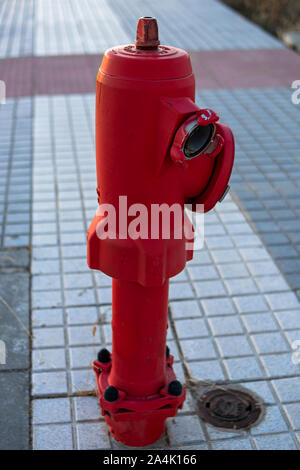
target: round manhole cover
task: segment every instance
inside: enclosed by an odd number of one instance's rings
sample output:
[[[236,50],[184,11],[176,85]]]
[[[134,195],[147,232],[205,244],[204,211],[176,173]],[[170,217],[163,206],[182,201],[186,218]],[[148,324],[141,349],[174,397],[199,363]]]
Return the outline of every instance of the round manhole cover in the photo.
[[[247,393],[239,390],[231,389],[214,389],[201,396],[198,404],[200,417],[206,422],[218,427],[233,429],[247,428],[257,420],[261,414],[262,409],[260,404],[254,397]]]

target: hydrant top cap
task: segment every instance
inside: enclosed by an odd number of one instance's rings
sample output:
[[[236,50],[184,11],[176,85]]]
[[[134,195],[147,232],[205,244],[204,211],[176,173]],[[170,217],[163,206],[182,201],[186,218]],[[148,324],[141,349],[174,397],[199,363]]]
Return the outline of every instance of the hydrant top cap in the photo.
[[[97,80],[101,82],[103,74],[112,77],[137,79],[157,80],[176,79],[192,75],[192,69],[189,55],[186,51],[171,46],[161,45],[158,36],[158,28],[156,19],[151,17],[143,17],[138,20],[137,32],[135,44],[121,45],[113,47],[105,52],[101,66],[99,70]]]
[[[158,27],[157,20],[152,17],[142,17],[138,20],[136,36],[135,45],[137,49],[156,49],[160,43],[158,36]]]

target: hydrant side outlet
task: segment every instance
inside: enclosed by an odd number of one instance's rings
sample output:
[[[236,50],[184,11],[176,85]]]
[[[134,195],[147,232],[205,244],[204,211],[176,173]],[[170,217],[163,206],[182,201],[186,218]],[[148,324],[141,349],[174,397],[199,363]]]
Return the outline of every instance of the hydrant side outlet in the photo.
[[[97,189],[99,208],[89,228],[87,243],[87,257],[89,267],[103,272],[112,278],[112,352],[102,348],[93,364],[102,412],[113,437],[127,445],[141,447],[154,443],[164,431],[166,418],[174,416],[183,405],[185,391],[175,375],[173,368],[174,359],[167,345],[169,278],[182,271],[193,252],[193,226],[184,212],[184,205],[189,202],[196,211],[202,203],[204,211],[210,210],[222,197],[228,184],[234,157],[234,142],[230,129],[219,121],[219,117],[211,110],[198,108],[195,103],[195,81],[188,52],[169,46],[159,44],[157,21],[153,18],[145,17],[139,19],[135,44],[115,47],[106,51],[97,76],[96,93],[96,149]],[[180,217],[170,221],[168,236],[164,234],[157,220],[152,218],[153,210],[158,207],[180,207]],[[130,236],[130,230],[138,204],[143,206],[148,236]],[[106,232],[111,206],[114,217],[113,228]],[[176,231],[182,229],[180,237]]]

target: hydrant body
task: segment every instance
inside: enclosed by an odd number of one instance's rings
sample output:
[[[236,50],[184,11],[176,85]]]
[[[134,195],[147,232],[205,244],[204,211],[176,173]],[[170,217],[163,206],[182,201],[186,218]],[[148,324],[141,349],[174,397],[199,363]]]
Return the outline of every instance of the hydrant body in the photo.
[[[202,203],[205,211],[211,209],[224,193],[232,169],[234,148],[232,135],[227,126],[216,123],[217,116],[209,110],[201,110],[194,104],[195,84],[189,56],[185,51],[167,46],[159,46],[154,34],[147,43],[137,37],[136,45],[119,46],[106,51],[97,77],[96,94],[96,147],[98,211],[88,231],[88,263],[91,269],[98,269],[112,277],[112,354],[94,362],[101,408],[113,436],[127,445],[144,446],[155,442],[163,432],[166,418],[174,415],[184,402],[185,392],[178,384],[172,368],[173,357],[166,352],[169,278],[179,273],[192,256],[192,248],[186,248],[186,242],[192,240],[192,227],[183,210],[185,203]],[[171,207],[175,204],[182,209],[179,219],[171,216],[167,236],[162,232],[161,216],[153,217],[159,207]],[[155,19],[139,19],[139,26],[150,28],[155,27]],[[114,222],[107,232],[109,208],[114,208]],[[203,147],[197,158],[193,157],[198,144]],[[178,237],[178,228],[183,228],[182,235]],[[208,137],[202,136],[203,128]]]

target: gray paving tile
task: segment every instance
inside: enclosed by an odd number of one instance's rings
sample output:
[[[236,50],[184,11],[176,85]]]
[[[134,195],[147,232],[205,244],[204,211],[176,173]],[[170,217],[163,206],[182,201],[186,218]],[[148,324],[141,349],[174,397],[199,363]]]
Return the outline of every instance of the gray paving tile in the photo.
[[[83,392],[92,392],[90,391],[96,392],[96,386],[94,374],[91,367],[88,368],[79,370],[72,370],[71,375],[71,389],[73,393],[77,393],[81,394]]]
[[[286,282],[282,276],[278,276],[274,275],[276,276],[266,276],[256,277],[256,282],[258,285],[261,292],[270,292],[287,291],[291,288],[289,286]]]
[[[112,291],[111,287],[104,287],[96,290],[101,304],[106,304],[111,303],[112,299]],[[177,286],[177,283],[176,284]],[[175,296],[176,298],[176,295]]]
[[[52,372],[47,372],[33,373],[32,376],[33,387],[32,390],[33,395],[46,395],[50,396],[62,393],[67,393],[67,388],[66,373],[62,371],[58,372],[54,372],[50,371]]]
[[[186,282],[179,282],[181,283],[171,284],[170,286],[169,293],[169,297],[170,301],[180,299],[185,299],[194,298],[194,293],[190,284]]]
[[[238,358],[233,358],[224,360],[225,365],[228,373],[231,380],[251,380],[251,379],[263,377],[263,373],[256,358],[254,357],[242,357]]]
[[[202,337],[209,336],[209,332],[205,323],[204,319],[193,318],[195,319],[185,320],[177,320],[176,323],[176,328],[177,334],[180,339],[187,338],[198,337]]]
[[[266,409],[266,413],[264,418],[258,425],[253,427],[250,434],[257,435],[271,433],[281,432],[288,431],[288,427],[285,420],[279,407],[275,406],[268,406]]]
[[[76,397],[72,400],[74,400],[74,408],[77,421],[93,421],[98,420],[102,417],[99,405],[99,401],[97,397],[87,396],[85,397]]]
[[[170,418],[167,423],[168,434],[171,444],[183,445],[186,443],[206,441],[200,423],[198,416],[187,416],[179,415],[174,418]]]
[[[235,357],[248,356],[254,353],[247,337],[240,335],[236,336],[220,337],[216,338],[217,345],[218,345],[221,352],[222,357]]]
[[[283,434],[274,434],[263,436],[259,436],[255,437],[255,442],[259,450],[298,450],[294,440],[292,438],[287,432]]]
[[[234,297],[233,301],[234,300],[240,313],[248,313],[261,312],[268,311],[268,306],[263,296],[261,295],[254,295],[248,296],[244,295],[246,296]]]
[[[275,380],[272,382],[279,397],[281,402],[288,402],[299,401],[300,399],[300,378],[298,377],[294,377],[292,378],[286,378]]]
[[[238,439],[230,439],[215,441],[213,442],[213,446],[214,450],[253,450],[253,448],[250,439],[246,438],[240,438],[242,439],[236,438]]]
[[[0,308],[1,330],[1,340],[5,342],[6,348],[6,364],[1,366],[2,369],[25,369],[29,367],[29,355],[28,351],[30,334],[29,329],[29,273],[25,272],[0,272]]]
[[[262,399],[265,405],[275,404],[276,402],[272,389],[269,382],[258,380],[260,381],[247,382],[243,382],[242,386],[253,392],[260,398]]]
[[[198,339],[186,340],[181,340],[181,344],[186,360],[197,359],[209,359],[216,358],[217,355],[212,342],[211,339],[202,339],[196,338]]]
[[[88,326],[73,326],[68,328],[69,342],[70,345],[80,345],[85,344],[83,345],[99,344],[101,341],[101,332],[99,326],[95,325],[90,325]]]
[[[249,275],[249,270],[248,272],[246,265],[243,263],[240,262],[236,263],[230,263],[223,265],[219,265],[217,266],[219,271],[224,279],[239,278],[248,277]]]
[[[300,410],[299,401],[298,403],[288,404],[283,407],[286,413],[288,418],[291,425],[294,430],[299,430],[300,428]]]
[[[62,294],[61,290],[45,291],[47,290],[43,291],[32,291],[32,307],[37,309],[50,308],[57,307],[61,307],[63,303],[62,298]]]
[[[32,279],[32,289],[36,291],[37,290],[46,290],[51,289],[56,290],[61,288],[61,285],[60,276],[56,274],[52,274],[54,275],[41,275],[33,276]]]
[[[239,254],[236,250],[232,249],[228,249],[224,250],[220,249],[221,250],[216,250],[211,253],[215,262],[222,264],[220,263],[230,262],[237,261],[235,262],[241,261],[241,258]]]
[[[226,377],[220,364],[218,360],[206,360],[204,361],[197,361],[189,362],[188,364],[191,375],[194,380],[201,381],[206,381],[210,384],[218,381],[222,381],[226,379]]]
[[[206,299],[202,301],[201,302],[201,303],[206,314],[207,315],[228,315],[232,314],[236,312],[234,305],[231,299],[225,298],[214,298],[212,299]]]
[[[270,260],[270,256],[266,250],[266,249],[262,247],[257,247],[253,248],[249,247],[251,248],[240,248],[240,252],[244,259],[249,262],[251,261],[255,261]]]
[[[97,353],[100,348],[100,340],[98,340],[98,346],[95,345],[93,346],[74,347],[70,348],[70,355],[71,367],[74,368],[79,368],[86,367],[90,366],[95,359],[96,359]]]
[[[170,306],[171,306],[172,314],[175,318],[192,318],[202,316],[202,313],[199,305],[198,302],[192,300],[190,301],[182,301],[174,302],[176,301],[171,301]]]
[[[97,309],[96,307],[77,307],[75,308],[67,308],[66,311],[67,315],[67,320],[68,324],[72,325],[89,324],[96,324],[98,320],[98,316]]]
[[[33,331],[33,347],[36,348],[45,347],[60,346],[64,346],[65,342],[64,337],[64,332],[62,328],[51,327],[53,328],[35,328]]]
[[[298,310],[291,310],[275,312],[275,315],[279,322],[281,327],[285,330],[286,329],[295,329],[300,328],[300,310],[296,309]]]
[[[243,430],[231,430],[227,429],[219,428],[206,424],[205,426],[211,440],[212,441],[223,439],[228,439],[241,437],[239,438],[246,438],[247,436],[247,431]]]
[[[102,422],[97,423],[77,423],[78,443],[78,448],[82,450],[97,449],[109,449],[111,448],[108,436],[108,431],[106,423]]]
[[[63,313],[61,309],[46,309],[44,310],[33,310],[32,315],[32,323],[33,327],[41,327],[63,325]]]
[[[238,316],[228,316],[230,315],[222,317],[213,317],[208,320],[213,332],[214,336],[224,335],[228,335],[239,334],[243,333],[243,329],[242,324]]]
[[[202,266],[194,266],[188,267],[188,270],[193,280],[201,280],[218,279],[219,276],[217,271],[215,267],[210,265],[204,265]]]
[[[258,289],[253,280],[250,277],[248,278],[226,279],[225,284],[230,295],[234,295],[249,294],[258,292]]]
[[[288,351],[289,349],[288,345],[283,336],[280,332],[276,332],[272,333],[263,333],[251,335],[251,338],[253,341],[257,351],[260,354],[280,352]]]
[[[33,260],[32,263],[31,270],[32,274],[49,274],[53,273],[54,274],[58,274],[60,271],[59,261],[57,260],[47,260],[45,263],[45,260]]]
[[[291,308],[298,308],[300,307],[300,303],[298,299],[295,294],[291,292],[286,292],[288,293],[272,294],[267,294],[266,297],[270,305],[273,310],[283,310]]]
[[[292,376],[299,375],[300,366],[292,362],[292,352],[288,353],[280,354],[273,354],[261,356],[261,358],[265,366],[267,372],[269,377]]]
[[[263,332],[270,331],[275,331],[279,329],[277,322],[276,322],[272,313],[259,313],[257,314],[247,314],[242,316],[244,322],[247,329],[249,333]]]
[[[73,445],[71,424],[48,424],[46,425],[33,426],[33,448],[36,450],[73,450]]]
[[[93,291],[95,290],[82,288],[82,289],[72,289],[65,290],[65,302],[67,306],[87,305],[96,303],[95,292]]]
[[[226,295],[226,290],[221,280],[212,280],[211,281],[207,281],[195,282],[194,284],[196,288],[197,293],[200,298],[216,296],[222,296]]]
[[[58,369],[66,369],[66,362],[65,349],[60,348],[50,349],[37,349],[32,351],[32,367],[33,371],[57,370]]]
[[[70,402],[69,398],[56,398],[52,399],[46,398],[48,399],[42,399],[34,400],[33,403],[32,419],[34,424],[56,423],[69,422],[71,421]]]

